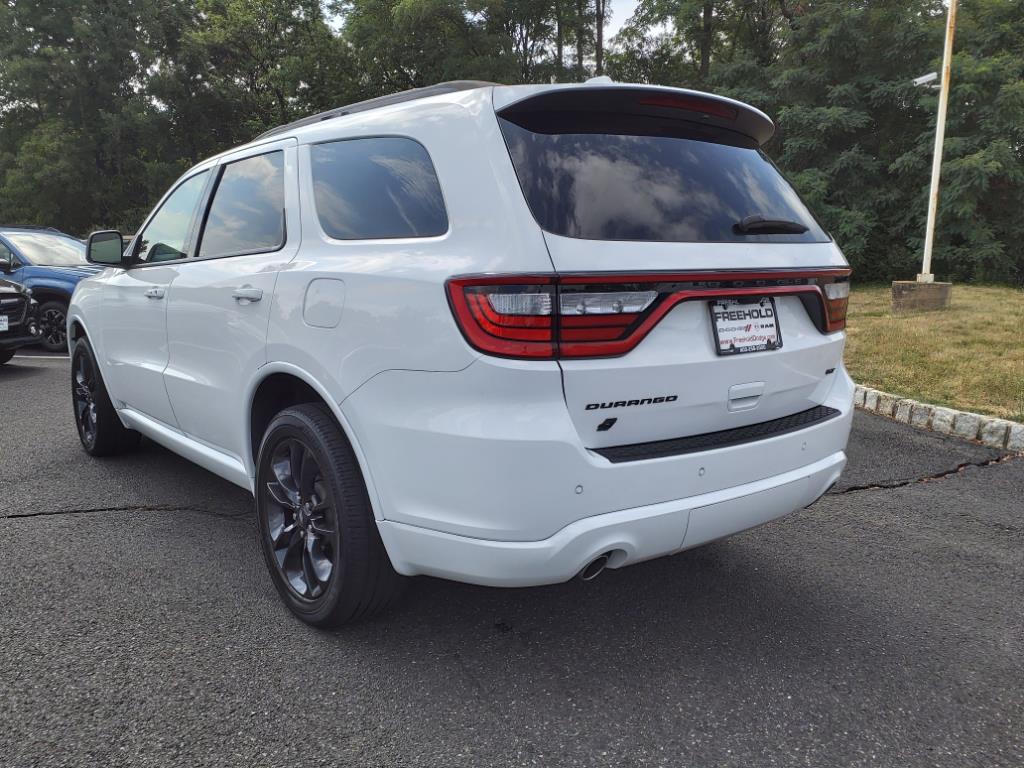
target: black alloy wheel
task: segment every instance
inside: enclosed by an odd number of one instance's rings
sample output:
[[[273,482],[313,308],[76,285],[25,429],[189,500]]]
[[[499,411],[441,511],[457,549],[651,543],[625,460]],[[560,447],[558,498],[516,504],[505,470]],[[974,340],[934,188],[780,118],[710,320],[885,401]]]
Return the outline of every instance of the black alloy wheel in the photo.
[[[72,354],[71,382],[73,413],[78,433],[83,447],[89,455],[100,456],[110,455],[137,448],[142,437],[138,433],[123,426],[110,400],[92,349],[85,337],[75,340]]]
[[[276,443],[271,460],[272,477],[264,483],[267,528],[274,557],[279,572],[296,597],[305,600],[314,600],[324,594],[335,570],[334,560],[339,551],[337,518],[333,501],[315,454],[310,446],[298,438],[288,438]]]
[[[72,394],[76,424],[82,444],[88,450],[94,448],[97,436],[97,424],[98,416],[94,393],[97,382],[97,376],[92,356],[88,354],[76,354],[73,366],[73,373]]]
[[[67,309],[66,305],[59,301],[49,301],[42,304],[39,310],[38,319],[40,330],[40,344],[46,351],[56,353],[63,353],[67,351],[67,338],[66,331]]]
[[[395,572],[381,540],[359,464],[349,443],[329,410],[321,404],[306,403],[289,407],[276,415],[265,430],[258,454],[255,490],[256,511],[262,549],[274,586],[289,609],[300,619],[317,627],[335,627],[382,611],[400,594],[404,579]]]

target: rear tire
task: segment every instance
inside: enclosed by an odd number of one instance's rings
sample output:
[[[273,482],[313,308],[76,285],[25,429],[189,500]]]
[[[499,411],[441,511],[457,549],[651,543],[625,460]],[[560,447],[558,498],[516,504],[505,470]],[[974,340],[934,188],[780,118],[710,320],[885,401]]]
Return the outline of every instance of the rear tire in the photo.
[[[142,435],[123,426],[109,398],[91,347],[85,337],[76,340],[72,354],[71,381],[73,411],[81,443],[86,452],[95,457],[111,455],[132,450],[138,447]]]
[[[339,626],[378,613],[398,598],[405,580],[394,571],[379,534],[359,465],[348,441],[325,406],[305,403],[281,411],[270,423],[261,442],[257,465],[255,499],[263,555],[275,586],[288,608],[304,622],[323,628]]]

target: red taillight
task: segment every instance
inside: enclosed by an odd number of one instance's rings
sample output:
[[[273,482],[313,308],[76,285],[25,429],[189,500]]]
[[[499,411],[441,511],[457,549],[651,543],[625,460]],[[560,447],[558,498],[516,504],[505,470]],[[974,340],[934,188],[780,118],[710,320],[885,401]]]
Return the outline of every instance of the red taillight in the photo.
[[[687,300],[705,300],[726,296],[799,295],[821,332],[833,332],[844,328],[849,290],[849,269],[807,272],[713,273],[563,276],[518,275],[453,278],[447,282],[448,295],[457,323],[470,344],[482,352],[503,357],[538,359],[609,357],[628,353],[676,305]]]
[[[518,276],[517,277],[454,279],[448,282],[449,298],[457,321],[468,341],[479,350],[492,354],[509,357],[537,359],[550,359],[555,357],[555,338],[551,310],[555,300],[554,277]],[[501,301],[493,301],[491,296],[506,296],[519,302],[519,306],[504,306]]]
[[[826,318],[826,326],[829,331],[841,330],[845,328],[850,288],[850,284],[848,280],[823,282],[821,286]]]

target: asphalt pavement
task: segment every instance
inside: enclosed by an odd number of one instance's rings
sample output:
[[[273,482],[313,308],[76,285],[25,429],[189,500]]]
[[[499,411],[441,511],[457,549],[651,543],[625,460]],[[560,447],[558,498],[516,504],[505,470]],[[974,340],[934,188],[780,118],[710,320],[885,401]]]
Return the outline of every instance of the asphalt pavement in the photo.
[[[332,633],[306,628],[283,608],[263,568],[248,494],[149,442],[135,455],[93,461],[80,450],[71,417],[68,361],[20,357],[0,369],[0,766],[520,766],[1022,766],[1024,754],[1024,460],[861,413],[856,416],[848,470],[837,489],[812,507],[773,524],[697,550],[604,574],[597,581],[523,590],[488,589],[425,578],[412,580],[398,608],[374,620]]]

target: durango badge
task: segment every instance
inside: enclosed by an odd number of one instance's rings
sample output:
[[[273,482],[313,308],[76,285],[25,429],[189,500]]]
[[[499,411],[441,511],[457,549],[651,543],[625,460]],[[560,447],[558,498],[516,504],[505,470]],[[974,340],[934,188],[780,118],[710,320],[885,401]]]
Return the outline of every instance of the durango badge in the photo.
[[[679,398],[676,394],[668,396],[650,397],[625,401],[617,401],[601,403],[590,403],[586,405],[586,410],[590,410],[614,408],[627,407],[646,405],[673,402]]]

